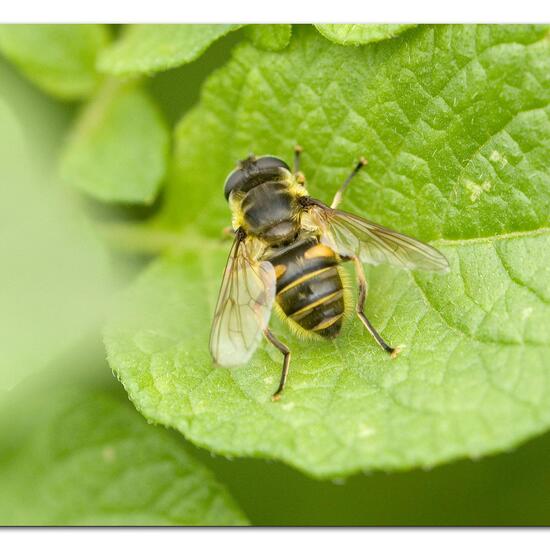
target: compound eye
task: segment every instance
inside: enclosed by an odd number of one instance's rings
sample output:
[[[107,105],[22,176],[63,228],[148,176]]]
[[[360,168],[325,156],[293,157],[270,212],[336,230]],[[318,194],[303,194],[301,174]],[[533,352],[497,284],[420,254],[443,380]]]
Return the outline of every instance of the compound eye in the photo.
[[[246,173],[241,169],[238,168],[231,172],[226,180],[224,187],[224,191],[225,199],[228,200],[230,194],[234,189],[242,187],[246,177]]]
[[[287,170],[290,170],[288,165],[282,160],[276,157],[270,156],[265,156],[257,158],[256,163],[257,170],[266,171],[278,168],[283,168]]]

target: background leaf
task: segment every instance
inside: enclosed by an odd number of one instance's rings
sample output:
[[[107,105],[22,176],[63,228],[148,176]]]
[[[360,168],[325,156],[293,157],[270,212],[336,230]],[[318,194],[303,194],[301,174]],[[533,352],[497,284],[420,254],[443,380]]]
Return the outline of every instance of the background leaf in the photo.
[[[163,110],[165,117],[173,127],[187,111],[199,101],[202,85],[207,78],[217,69],[222,66],[230,59],[232,50],[236,44],[242,41],[242,32],[230,32],[213,43],[198,59],[171,70],[154,73],[150,78],[143,80],[145,84],[157,103]]]
[[[315,26],[324,37],[338,44],[345,45],[363,45],[384,40],[395,37],[407,30],[417,26],[416,24],[316,24]]]
[[[241,25],[228,24],[218,25],[213,24],[209,25],[202,24],[192,25],[157,25],[146,24],[128,26],[122,37],[101,55],[97,67],[102,71],[113,75],[124,76],[140,74],[148,74],[173,68],[191,62],[202,54],[213,42],[231,31],[238,29]]]
[[[44,368],[53,358],[82,337],[101,317],[112,290],[112,276],[106,253],[71,196],[67,194],[53,174],[52,160],[57,154],[60,136],[67,124],[66,113],[38,94],[9,69],[0,63],[2,86],[0,93],[0,176],[2,183],[2,201],[0,207],[0,255],[4,259],[0,273],[0,349],[0,389],[10,389],[33,372]]]
[[[98,85],[99,77],[95,71],[96,56],[109,43],[109,33],[104,25],[0,25],[0,52],[18,67],[25,76],[47,93],[62,99],[79,99],[89,96]]]
[[[246,31],[253,44],[258,48],[270,51],[279,51],[285,48],[289,43],[292,31],[292,25],[288,24],[257,24],[247,26]]]
[[[67,382],[66,370],[61,381],[57,372],[56,384],[42,380],[38,388],[21,390],[1,409],[3,429],[0,441],[1,470],[0,525],[244,525],[247,521],[226,491],[214,478],[210,472],[189,456],[183,444],[165,430],[147,424],[107,378],[87,373],[86,378],[76,382],[74,362]]]
[[[176,158],[167,205],[181,210],[169,222],[190,215],[194,231],[188,238],[189,253],[159,261],[146,272],[126,298],[124,310],[106,331],[109,360],[138,408],[148,418],[179,429],[195,443],[225,454],[277,457],[317,476],[334,476],[371,468],[395,469],[431,465],[462,456],[474,457],[504,449],[549,428],[550,406],[544,363],[550,342],[550,272],[543,252],[549,247],[548,116],[550,59],[544,27],[458,27],[423,28],[411,32],[406,43],[399,40],[353,49],[337,47],[307,29],[283,53],[269,54],[245,45],[237,50],[234,61],[208,81],[199,107],[190,113],[178,128]],[[368,151],[369,168],[353,185],[344,207],[424,239],[433,239],[451,262],[451,275],[410,274],[386,267],[370,269],[367,314],[389,341],[405,349],[394,362],[379,350],[357,322],[349,322],[338,341],[314,345],[297,341],[276,324],[275,328],[293,348],[294,364],[282,403],[270,402],[280,371],[280,354],[264,345],[249,367],[230,371],[213,369],[207,347],[209,326],[226,254],[216,243],[197,236],[198,229],[216,236],[228,215],[220,190],[226,173],[249,151],[287,156],[296,140],[306,148],[303,170],[310,176],[310,192],[327,201],[359,155]],[[426,60],[437,59],[437,72]]]
[[[150,204],[155,198],[165,174],[168,151],[168,130],[159,110],[146,92],[133,85],[122,85],[115,81],[108,81],[97,96],[86,108],[79,118],[63,153],[61,164],[61,173],[64,180],[97,199],[109,202],[144,203]]]

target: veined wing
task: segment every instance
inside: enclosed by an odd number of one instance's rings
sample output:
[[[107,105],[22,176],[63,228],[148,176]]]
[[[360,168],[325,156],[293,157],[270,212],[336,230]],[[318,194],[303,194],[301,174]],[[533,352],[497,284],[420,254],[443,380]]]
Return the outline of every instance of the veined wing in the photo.
[[[316,200],[307,212],[313,226],[319,226],[321,230],[321,241],[342,256],[352,257],[357,256],[364,263],[376,264],[387,263],[404,269],[420,269],[430,271],[449,272],[449,265],[446,257],[434,248],[411,237],[401,234],[355,215],[339,210],[333,209]]]
[[[221,366],[229,366],[242,365],[249,360],[257,347],[263,331],[267,327],[276,293],[276,280],[273,266],[268,262],[256,262],[251,256],[249,242],[241,233],[237,232],[225,270],[214,316],[210,339],[210,351],[216,363]]]

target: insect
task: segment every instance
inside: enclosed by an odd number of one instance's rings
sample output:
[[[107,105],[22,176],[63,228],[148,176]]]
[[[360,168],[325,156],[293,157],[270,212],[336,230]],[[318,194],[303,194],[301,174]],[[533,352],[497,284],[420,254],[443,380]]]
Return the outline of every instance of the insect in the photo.
[[[348,185],[366,163],[366,159],[361,159],[336,193],[330,207],[307,194],[304,175],[299,170],[301,147],[295,146],[293,171],[282,159],[273,156],[249,157],[241,161],[225,180],[224,192],[232,213],[234,239],[225,270],[215,311],[210,338],[210,351],[216,363],[221,366],[243,365],[249,361],[263,336],[283,354],[283,363],[280,383],[272,398],[278,401],[285,386],[290,365],[291,351],[268,327],[272,309],[276,308],[295,331],[301,335],[330,339],[339,335],[344,315],[349,305],[340,264],[349,260],[354,264],[358,287],[356,314],[380,347],[394,357],[399,350],[390,346],[374,328],[364,313],[367,285],[362,262],[373,264],[388,263],[401,268],[445,272],[450,269],[446,258],[433,247],[337,208]]]

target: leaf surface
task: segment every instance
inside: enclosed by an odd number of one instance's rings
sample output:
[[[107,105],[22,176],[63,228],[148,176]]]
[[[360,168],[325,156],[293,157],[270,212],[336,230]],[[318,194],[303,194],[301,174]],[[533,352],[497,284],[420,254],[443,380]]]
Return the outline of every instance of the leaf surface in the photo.
[[[38,25],[0,25],[0,52],[20,69],[23,74],[44,91],[56,97],[69,100],[85,98],[95,90],[99,82],[100,78],[95,69],[96,58],[100,52],[109,42],[109,34],[105,25],[62,25],[40,24]]]
[[[358,46],[380,41],[395,37],[407,30],[417,26],[416,24],[315,24],[317,30],[326,38],[338,44]]]
[[[242,25],[228,24],[182,24],[178,25],[138,24],[128,26],[123,36],[102,54],[98,62],[98,67],[100,71],[119,76],[149,74],[174,68],[194,60],[200,56],[213,42],[231,31],[238,29]]]
[[[550,268],[548,263],[550,194],[549,161],[550,53],[545,26],[436,26],[411,30],[406,39],[353,48],[335,46],[314,31],[300,28],[285,51],[271,54],[243,44],[232,61],[207,82],[200,105],[184,118],[176,133],[176,154],[161,224],[187,229],[187,253],[175,253],[155,263],[128,294],[121,312],[108,326],[105,339],[110,363],[138,408],[147,418],[177,428],[195,443],[224,454],[279,458],[315,476],[339,476],[362,470],[428,466],[459,457],[475,457],[509,448],[549,427],[550,397],[546,359],[550,344]],[[269,401],[280,375],[281,355],[264,343],[248,367],[231,370],[213,369],[208,352],[208,332],[227,250],[219,244],[219,233],[230,217],[222,193],[223,181],[238,159],[252,152],[287,157],[296,141],[305,148],[303,164],[311,194],[328,202],[359,156],[366,155],[370,165],[352,184],[341,207],[432,243],[446,254],[452,267],[449,276],[410,273],[383,266],[368,269],[367,316],[389,342],[404,350],[392,361],[376,345],[352,315],[337,340],[321,344],[299,341],[274,319],[274,329],[293,350],[293,364],[282,402]]]
[[[253,44],[258,48],[270,51],[279,51],[285,48],[289,43],[292,32],[292,25],[288,24],[255,24],[247,27],[247,34],[250,38]]]

